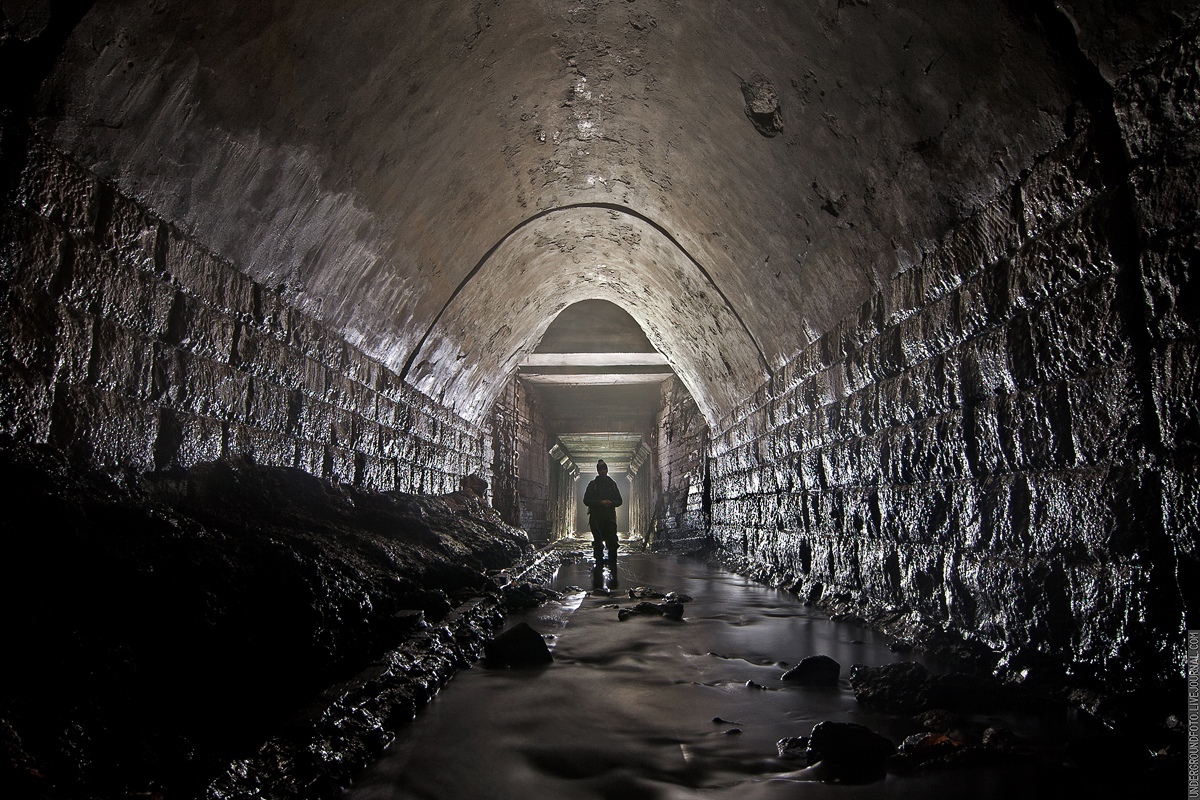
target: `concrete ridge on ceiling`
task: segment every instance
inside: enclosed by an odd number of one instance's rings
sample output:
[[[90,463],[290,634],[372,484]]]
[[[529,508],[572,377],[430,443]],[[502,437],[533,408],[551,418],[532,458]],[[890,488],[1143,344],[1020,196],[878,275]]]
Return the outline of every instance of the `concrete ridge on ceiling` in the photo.
[[[401,378],[418,389],[449,404],[467,418],[485,414],[504,380],[532,350],[536,337],[569,302],[587,298],[606,299],[621,305],[656,339],[653,346],[664,354],[710,421],[729,410],[728,383],[758,386],[773,373],[761,344],[710,272],[664,226],[633,208],[616,203],[588,202],[546,208],[516,224],[490,247],[457,286],[429,324],[401,371]],[[558,246],[556,265],[590,251],[576,244],[597,236],[571,233],[562,215],[606,211],[615,222],[607,227],[635,228],[627,241],[612,240],[592,247],[607,247],[621,264],[607,275],[585,275],[586,268],[560,276],[553,287],[530,266],[535,259]],[[515,285],[541,300],[543,307],[530,308],[529,299],[506,315],[500,312],[491,329],[481,325],[471,311],[488,308],[488,301]],[[491,285],[480,289],[480,282],[497,262],[505,275],[491,275]],[[527,249],[498,259],[506,247]],[[558,240],[550,222],[559,217]],[[513,323],[529,319],[517,332]],[[640,238],[647,232],[651,241],[643,245]],[[672,263],[659,265],[654,254]],[[494,365],[483,375],[480,364]],[[559,241],[577,235],[578,241]],[[588,223],[600,227],[595,216]]]

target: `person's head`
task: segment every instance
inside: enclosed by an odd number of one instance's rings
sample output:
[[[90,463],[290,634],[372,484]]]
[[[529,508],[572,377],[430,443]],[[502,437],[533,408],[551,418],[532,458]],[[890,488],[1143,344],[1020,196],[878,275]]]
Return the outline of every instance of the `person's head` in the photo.
[[[599,460],[597,463],[597,473],[600,475],[607,475],[608,471],[608,466],[604,460]]]

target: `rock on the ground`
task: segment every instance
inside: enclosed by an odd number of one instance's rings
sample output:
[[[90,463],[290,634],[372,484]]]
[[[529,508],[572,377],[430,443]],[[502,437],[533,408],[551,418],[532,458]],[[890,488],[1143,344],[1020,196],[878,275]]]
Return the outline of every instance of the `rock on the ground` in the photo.
[[[485,644],[485,665],[489,668],[512,667],[517,668],[539,666],[552,663],[553,657],[542,635],[525,622],[520,622],[491,641]]]
[[[823,764],[823,779],[852,783],[868,782],[882,778],[886,772],[886,761],[897,750],[892,741],[865,726],[855,723],[824,721],[813,727],[808,743],[807,752],[810,765]]]
[[[678,621],[683,619],[684,605],[678,602],[666,602],[659,604],[644,601],[631,608],[621,608],[618,612],[618,619],[622,621],[634,616],[659,616]]]
[[[864,705],[890,713],[913,715],[931,709],[944,709],[964,713],[1034,708],[1049,701],[1017,686],[1007,685],[992,677],[961,673],[933,674],[918,662],[901,662],[872,667],[859,664],[851,667],[850,682],[857,700]]]
[[[784,758],[795,758],[803,756],[806,757],[809,737],[805,736],[801,737],[786,737],[778,740],[776,745],[779,757]]]
[[[837,661],[826,655],[815,655],[804,658],[799,664],[782,674],[781,680],[811,686],[836,686],[840,673],[840,665]]]

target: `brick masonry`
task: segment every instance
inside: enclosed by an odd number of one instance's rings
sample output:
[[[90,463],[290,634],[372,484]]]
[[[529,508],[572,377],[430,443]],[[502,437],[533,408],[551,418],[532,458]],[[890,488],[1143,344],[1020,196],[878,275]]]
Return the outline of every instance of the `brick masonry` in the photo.
[[[711,536],[722,558],[763,579],[812,595],[850,595],[868,611],[896,611],[935,628],[954,630],[1001,653],[1009,670],[1063,670],[1122,689],[1182,676],[1185,615],[1196,625],[1196,589],[1200,560],[1200,448],[1200,301],[1195,266],[1200,260],[1198,47],[1194,33],[1117,83],[1109,122],[1127,152],[1114,156],[1104,142],[1103,119],[1085,126],[1025,172],[1017,183],[948,234],[938,246],[780,370],[730,417],[710,444]],[[660,533],[668,541],[704,524],[691,494],[703,471],[674,442],[691,417],[679,403],[669,403],[659,442],[664,482]]]
[[[653,450],[656,467],[652,481],[656,499],[653,519],[647,528],[647,544],[655,550],[695,550],[708,546],[709,516],[708,499],[711,495],[707,484],[709,463],[704,454],[709,452],[709,430],[694,400],[678,380],[674,379],[664,384],[661,406]]]
[[[396,374],[290,303],[286,292],[258,284],[132,199],[119,193],[40,139],[22,140],[5,130],[6,159],[20,158],[18,183],[0,212],[4,246],[0,258],[4,322],[0,327],[0,430],[16,439],[49,442],[98,465],[143,471],[187,466],[225,456],[249,455],[261,464],[294,466],[316,475],[370,489],[438,493],[456,490],[461,476],[475,472],[489,480],[493,458],[489,434],[405,385]]]
[[[493,452],[492,473],[496,479],[492,491],[494,505],[506,521],[525,530],[534,542],[543,542],[551,539],[551,467],[547,454],[550,448],[546,432],[547,428],[537,403],[526,386],[513,375],[494,405],[491,418]]]

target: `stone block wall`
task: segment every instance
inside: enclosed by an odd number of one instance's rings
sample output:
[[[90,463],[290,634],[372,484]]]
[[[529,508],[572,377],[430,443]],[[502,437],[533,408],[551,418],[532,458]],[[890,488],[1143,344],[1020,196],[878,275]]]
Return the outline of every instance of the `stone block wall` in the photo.
[[[577,511],[577,483],[580,473],[573,463],[557,459],[552,456],[550,460],[547,518],[547,525],[550,538],[573,535],[576,531]]]
[[[1200,417],[1200,307],[1195,266],[1200,262],[1197,192],[1200,180],[1199,50],[1194,32],[1118,83],[1107,110],[1095,107],[1074,133],[863,306],[785,366],[728,420],[712,445],[712,533],[721,556],[763,579],[804,592],[857,598],[866,611],[896,611],[935,628],[953,630],[1000,652],[1011,671],[1064,671],[1120,689],[1181,678],[1185,611],[1196,625]]]
[[[486,433],[400,382],[398,375],[350,345],[318,321],[292,307],[285,292],[256,283],[138,203],[103,182],[45,142],[5,129],[0,135],[0,148],[12,179],[0,210],[0,304],[0,431],[18,440],[50,443],[99,465],[145,471],[197,464],[226,455],[248,454],[261,464],[293,466],[319,476],[372,489],[435,493],[453,491],[464,474],[491,475]]]
[[[551,535],[550,506],[551,490],[549,444],[544,419],[535,399],[525,386],[514,375],[508,383],[492,410],[493,473],[495,481],[492,491],[495,506],[505,520],[515,526],[524,528],[534,542],[548,541]]]
[[[693,398],[676,378],[664,384],[661,407],[653,448],[656,504],[652,521],[646,536],[647,544],[655,549],[694,550],[706,548],[709,544],[708,471],[709,429]]]
[[[653,531],[657,520],[656,511],[657,505],[656,486],[657,482],[651,448],[644,437],[631,456],[627,478],[629,483],[628,496],[624,499],[627,512],[629,533],[645,541],[647,534]]]

